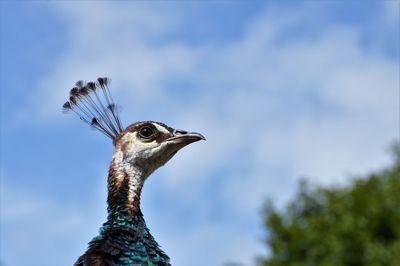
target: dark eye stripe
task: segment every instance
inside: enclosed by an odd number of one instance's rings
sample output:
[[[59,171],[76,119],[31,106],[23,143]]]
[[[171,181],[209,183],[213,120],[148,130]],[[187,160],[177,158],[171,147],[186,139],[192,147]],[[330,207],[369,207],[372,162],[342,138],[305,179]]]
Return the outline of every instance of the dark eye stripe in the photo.
[[[127,127],[119,136],[117,141],[123,137],[127,132],[136,133],[137,137],[144,141],[148,142],[154,140],[158,143],[160,143],[173,136],[174,129],[162,123],[153,121],[141,121],[143,122],[138,122]],[[155,134],[151,137],[149,138],[145,138],[141,136],[139,130],[143,127],[144,127],[147,126],[153,129]],[[154,124],[156,124],[166,129],[169,132],[160,132],[156,127]]]

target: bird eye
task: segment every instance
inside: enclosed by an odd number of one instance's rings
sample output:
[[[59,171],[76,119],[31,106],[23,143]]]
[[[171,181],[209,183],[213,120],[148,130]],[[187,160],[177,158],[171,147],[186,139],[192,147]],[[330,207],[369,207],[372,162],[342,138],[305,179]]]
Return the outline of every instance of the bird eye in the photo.
[[[151,127],[147,126],[144,126],[140,128],[138,132],[140,137],[145,138],[143,139],[148,139],[152,137],[154,135],[155,131]]]

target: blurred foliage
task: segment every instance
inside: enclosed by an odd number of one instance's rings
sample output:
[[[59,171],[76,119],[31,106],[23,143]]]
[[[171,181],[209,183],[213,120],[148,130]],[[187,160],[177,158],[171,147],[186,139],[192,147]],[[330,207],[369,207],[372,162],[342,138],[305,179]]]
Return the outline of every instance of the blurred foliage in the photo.
[[[305,181],[301,181],[297,195],[284,211],[278,212],[269,201],[264,209],[264,221],[267,232],[266,244],[269,246],[270,254],[269,258],[260,258],[257,263],[262,266],[301,265],[400,265],[400,146],[398,143],[392,146],[395,159],[393,165],[379,172],[372,173],[365,177],[355,179],[349,186],[328,188],[312,187]]]

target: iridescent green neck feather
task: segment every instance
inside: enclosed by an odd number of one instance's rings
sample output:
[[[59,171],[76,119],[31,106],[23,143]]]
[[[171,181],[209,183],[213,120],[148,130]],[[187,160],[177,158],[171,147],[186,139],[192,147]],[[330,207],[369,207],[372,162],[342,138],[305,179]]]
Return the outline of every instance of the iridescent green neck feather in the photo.
[[[100,229],[99,235],[90,242],[87,254],[93,253],[102,255],[101,260],[104,261],[105,257],[110,260],[111,265],[170,265],[169,258],[160,248],[147,227],[140,209],[140,195],[145,180],[150,173],[141,171],[133,161],[128,157],[124,156],[123,152],[116,150],[113,157],[110,167],[108,179],[108,215],[107,220]]]

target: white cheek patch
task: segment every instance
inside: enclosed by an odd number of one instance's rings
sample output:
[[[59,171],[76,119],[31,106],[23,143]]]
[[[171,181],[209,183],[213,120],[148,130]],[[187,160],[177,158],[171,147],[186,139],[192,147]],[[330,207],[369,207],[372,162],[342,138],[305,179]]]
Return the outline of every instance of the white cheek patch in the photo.
[[[153,145],[157,142],[154,140],[150,142],[146,142],[138,138],[137,133],[138,132],[133,132],[135,133],[129,133],[125,135],[127,141],[128,141],[134,144],[134,146],[139,147],[144,147],[155,146]]]
[[[166,134],[170,134],[170,131],[164,127],[156,123],[152,123],[157,129],[158,131]]]
[[[125,154],[123,155],[127,158],[130,158],[136,160],[136,158],[138,158],[142,160],[146,160],[152,156],[153,152],[155,152],[155,148],[160,145],[156,142],[156,140],[149,142],[144,141],[138,137],[136,132],[131,132],[133,133],[128,133],[124,136],[125,146],[124,150]]]
[[[136,138],[137,137],[133,134],[129,132],[129,133],[126,134],[124,138],[128,141],[130,141],[130,142],[135,140]]]

